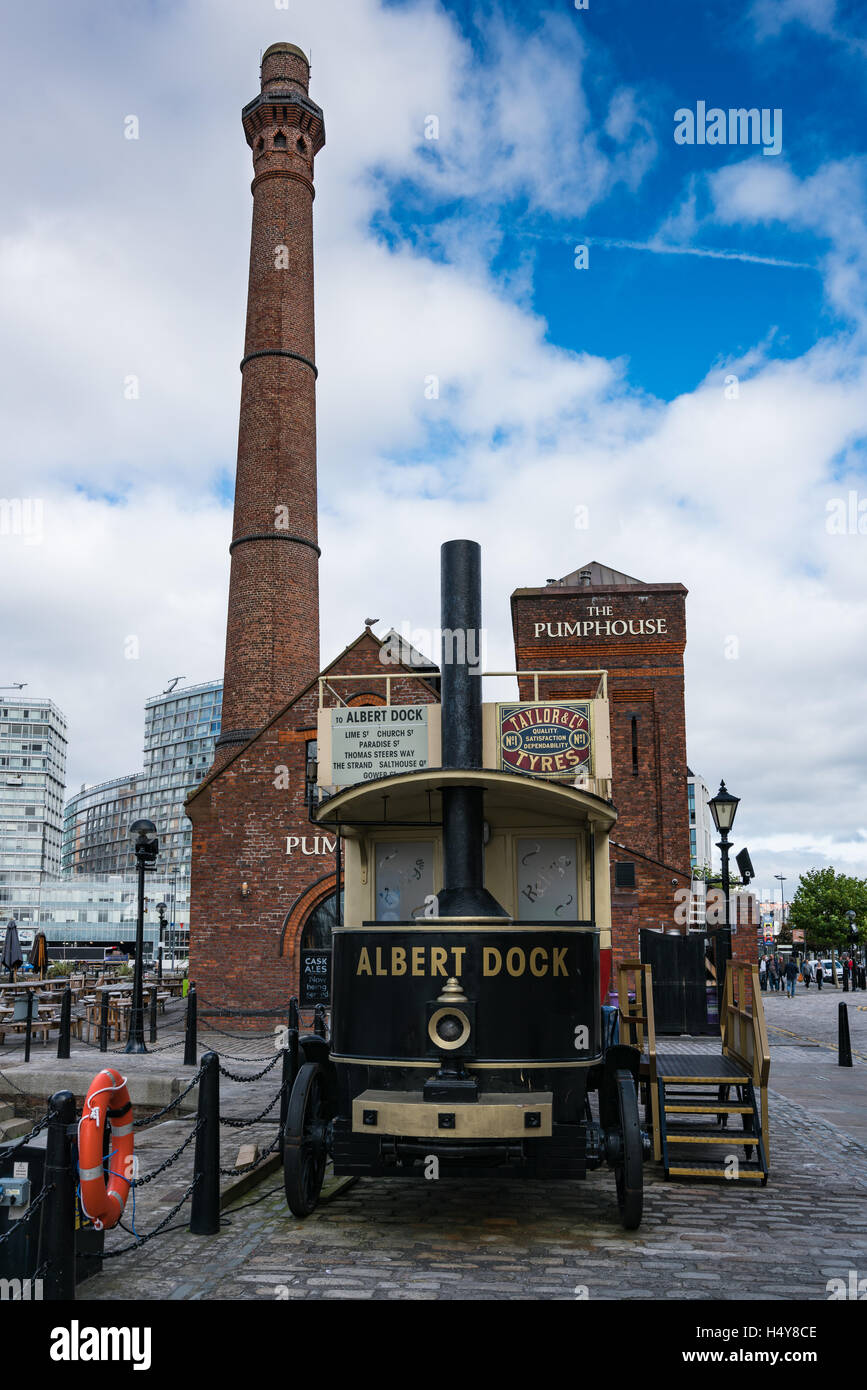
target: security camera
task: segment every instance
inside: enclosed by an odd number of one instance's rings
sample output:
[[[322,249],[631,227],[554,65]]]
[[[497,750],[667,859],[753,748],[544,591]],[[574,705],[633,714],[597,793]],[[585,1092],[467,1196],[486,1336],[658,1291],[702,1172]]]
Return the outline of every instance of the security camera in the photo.
[[[677,887],[679,882],[680,881],[675,878],[674,877],[671,881],[671,886],[673,887]]]

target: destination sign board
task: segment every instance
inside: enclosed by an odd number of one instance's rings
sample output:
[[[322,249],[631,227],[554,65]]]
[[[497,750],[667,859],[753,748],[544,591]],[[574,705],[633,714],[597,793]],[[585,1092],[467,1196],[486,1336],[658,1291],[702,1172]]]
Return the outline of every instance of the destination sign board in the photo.
[[[429,765],[429,705],[392,705],[341,707],[331,709],[331,779],[334,786],[349,786],[391,775],[419,770]]]

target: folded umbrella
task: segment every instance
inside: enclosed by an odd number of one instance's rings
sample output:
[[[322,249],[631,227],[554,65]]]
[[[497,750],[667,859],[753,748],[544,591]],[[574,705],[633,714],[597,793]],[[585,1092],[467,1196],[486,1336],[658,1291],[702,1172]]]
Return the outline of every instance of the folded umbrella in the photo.
[[[13,973],[23,962],[17,925],[14,919],[10,919],[7,925],[2,954],[0,958],[0,964],[9,971],[11,981]]]
[[[39,971],[41,977],[43,977],[47,962],[47,939],[44,932],[40,931],[35,936],[33,944],[29,954],[28,959],[34,969]]]

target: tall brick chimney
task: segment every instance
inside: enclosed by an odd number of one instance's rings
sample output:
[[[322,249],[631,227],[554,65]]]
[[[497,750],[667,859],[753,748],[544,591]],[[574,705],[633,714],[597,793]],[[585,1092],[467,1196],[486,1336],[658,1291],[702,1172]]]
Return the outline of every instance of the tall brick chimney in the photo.
[[[261,63],[261,92],[242,112],[243,129],[254,156],[253,209],[245,346],[242,381],[221,732],[215,762],[218,767],[234,746],[247,741],[291,696],[319,672],[319,644],[314,315],[312,210],[314,157],[325,143],[323,112],[308,96],[309,62],[300,48],[279,42],[267,48]]]

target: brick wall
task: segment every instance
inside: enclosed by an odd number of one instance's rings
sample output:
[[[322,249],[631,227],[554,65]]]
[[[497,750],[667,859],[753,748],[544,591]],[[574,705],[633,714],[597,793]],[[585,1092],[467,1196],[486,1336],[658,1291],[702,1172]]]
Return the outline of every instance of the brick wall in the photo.
[[[613,864],[619,852],[612,847],[612,945],[614,960],[637,957],[639,927],[675,926],[673,878],[688,888],[690,871],[683,658],[686,641],[685,588],[681,584],[594,585],[518,589],[511,597],[517,669],[601,669],[607,671],[612,751],[612,798],[619,814],[613,838],[626,847],[620,857],[635,859],[636,890],[615,889]],[[554,698],[583,698],[595,693],[596,679],[541,678],[539,694]],[[533,698],[531,681],[520,682],[522,698]]]
[[[255,739],[209,776],[187,802],[187,813],[193,822],[190,967],[207,1011],[208,1004],[240,1009],[281,1007],[298,989],[298,951],[305,921],[317,904],[336,890],[336,854],[323,841],[334,839],[310,822],[305,795],[306,743],[317,736],[318,681],[313,683],[274,717]],[[322,674],[391,673],[391,703],[433,703],[439,698],[431,687],[413,675],[400,676],[400,667],[385,667],[379,659],[380,643],[368,630]],[[347,702],[356,694],[384,688],[384,682],[372,682],[360,674],[358,682],[339,682],[340,697]],[[287,836],[307,837],[304,845],[287,855]],[[249,884],[249,897],[241,897],[241,883]],[[339,703],[326,692],[325,705]]]

